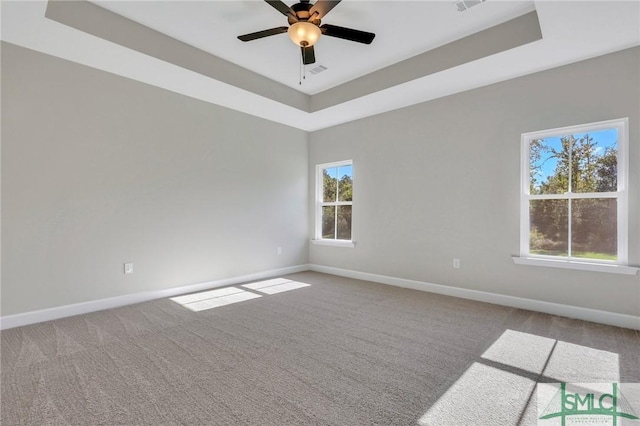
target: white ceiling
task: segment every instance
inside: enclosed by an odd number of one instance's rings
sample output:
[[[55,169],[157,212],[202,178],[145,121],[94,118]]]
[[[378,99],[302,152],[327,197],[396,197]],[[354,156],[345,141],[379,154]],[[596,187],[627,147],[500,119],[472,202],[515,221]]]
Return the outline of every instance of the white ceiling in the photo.
[[[282,34],[246,43],[236,40],[238,35],[287,24],[285,17],[263,1],[95,1],[97,5],[308,95],[314,95],[372,72],[535,10],[538,16],[543,37],[538,41],[418,78],[313,112],[307,112],[94,36],[45,18],[46,1],[1,1],[2,39],[9,42],[267,119],[309,131],[315,130],[493,83],[639,45],[640,41],[640,1],[511,1],[489,0],[465,12],[458,12],[453,1],[379,1],[345,0],[327,15],[323,22],[377,33],[371,46],[323,36],[316,46],[316,65],[325,65],[329,70],[310,76],[299,86],[299,50]]]
[[[285,33],[245,43],[237,39],[239,35],[287,25],[286,17],[264,1],[117,1],[91,0],[96,4],[113,12],[295,89],[312,95],[384,67],[485,29],[534,10],[533,1],[490,1],[461,13],[453,1],[414,1],[410,2],[345,0],[328,13],[322,22],[376,33],[376,37],[370,46],[331,37],[321,37],[316,46],[316,63],[308,69],[318,65],[327,66],[327,71],[314,75],[308,74],[303,84],[299,85],[300,63],[300,50],[291,42]],[[285,0],[290,7],[295,1]]]

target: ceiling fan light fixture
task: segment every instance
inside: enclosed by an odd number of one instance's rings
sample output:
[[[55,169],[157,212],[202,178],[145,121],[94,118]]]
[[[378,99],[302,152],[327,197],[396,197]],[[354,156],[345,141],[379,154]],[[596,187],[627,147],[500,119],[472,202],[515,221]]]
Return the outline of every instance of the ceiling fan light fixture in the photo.
[[[288,34],[293,43],[301,47],[311,47],[317,42],[321,34],[321,31],[319,27],[309,22],[301,21],[291,25],[288,30]]]

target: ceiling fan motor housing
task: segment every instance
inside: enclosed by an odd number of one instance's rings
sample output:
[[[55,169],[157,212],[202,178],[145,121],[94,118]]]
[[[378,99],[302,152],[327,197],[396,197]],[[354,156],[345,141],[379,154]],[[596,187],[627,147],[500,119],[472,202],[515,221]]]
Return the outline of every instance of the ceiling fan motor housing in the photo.
[[[295,13],[295,17],[290,15],[288,19],[289,24],[292,25],[296,22],[300,21],[313,23],[314,25],[319,26],[322,21],[318,18],[313,18],[317,13],[312,16],[310,12],[312,5],[308,2],[301,2],[291,6],[291,10]]]

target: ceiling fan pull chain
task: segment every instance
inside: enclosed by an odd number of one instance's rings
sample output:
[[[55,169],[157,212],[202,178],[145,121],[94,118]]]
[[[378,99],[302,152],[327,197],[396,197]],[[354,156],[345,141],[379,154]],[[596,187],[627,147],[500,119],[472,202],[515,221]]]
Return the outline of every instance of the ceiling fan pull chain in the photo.
[[[302,51],[299,72],[299,85],[302,85],[302,80],[306,80],[306,68],[305,64],[306,60],[306,51],[303,46]]]
[[[303,48],[302,61],[302,78],[303,80],[306,79],[306,61],[307,63],[306,56],[306,48]]]

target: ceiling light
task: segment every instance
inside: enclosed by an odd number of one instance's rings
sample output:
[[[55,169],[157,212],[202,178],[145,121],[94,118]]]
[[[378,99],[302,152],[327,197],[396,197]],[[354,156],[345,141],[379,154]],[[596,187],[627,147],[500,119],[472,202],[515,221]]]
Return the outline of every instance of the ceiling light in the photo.
[[[321,34],[321,31],[319,27],[309,22],[301,21],[291,25],[288,30],[288,34],[293,43],[302,47],[309,47],[314,45],[318,40]]]

